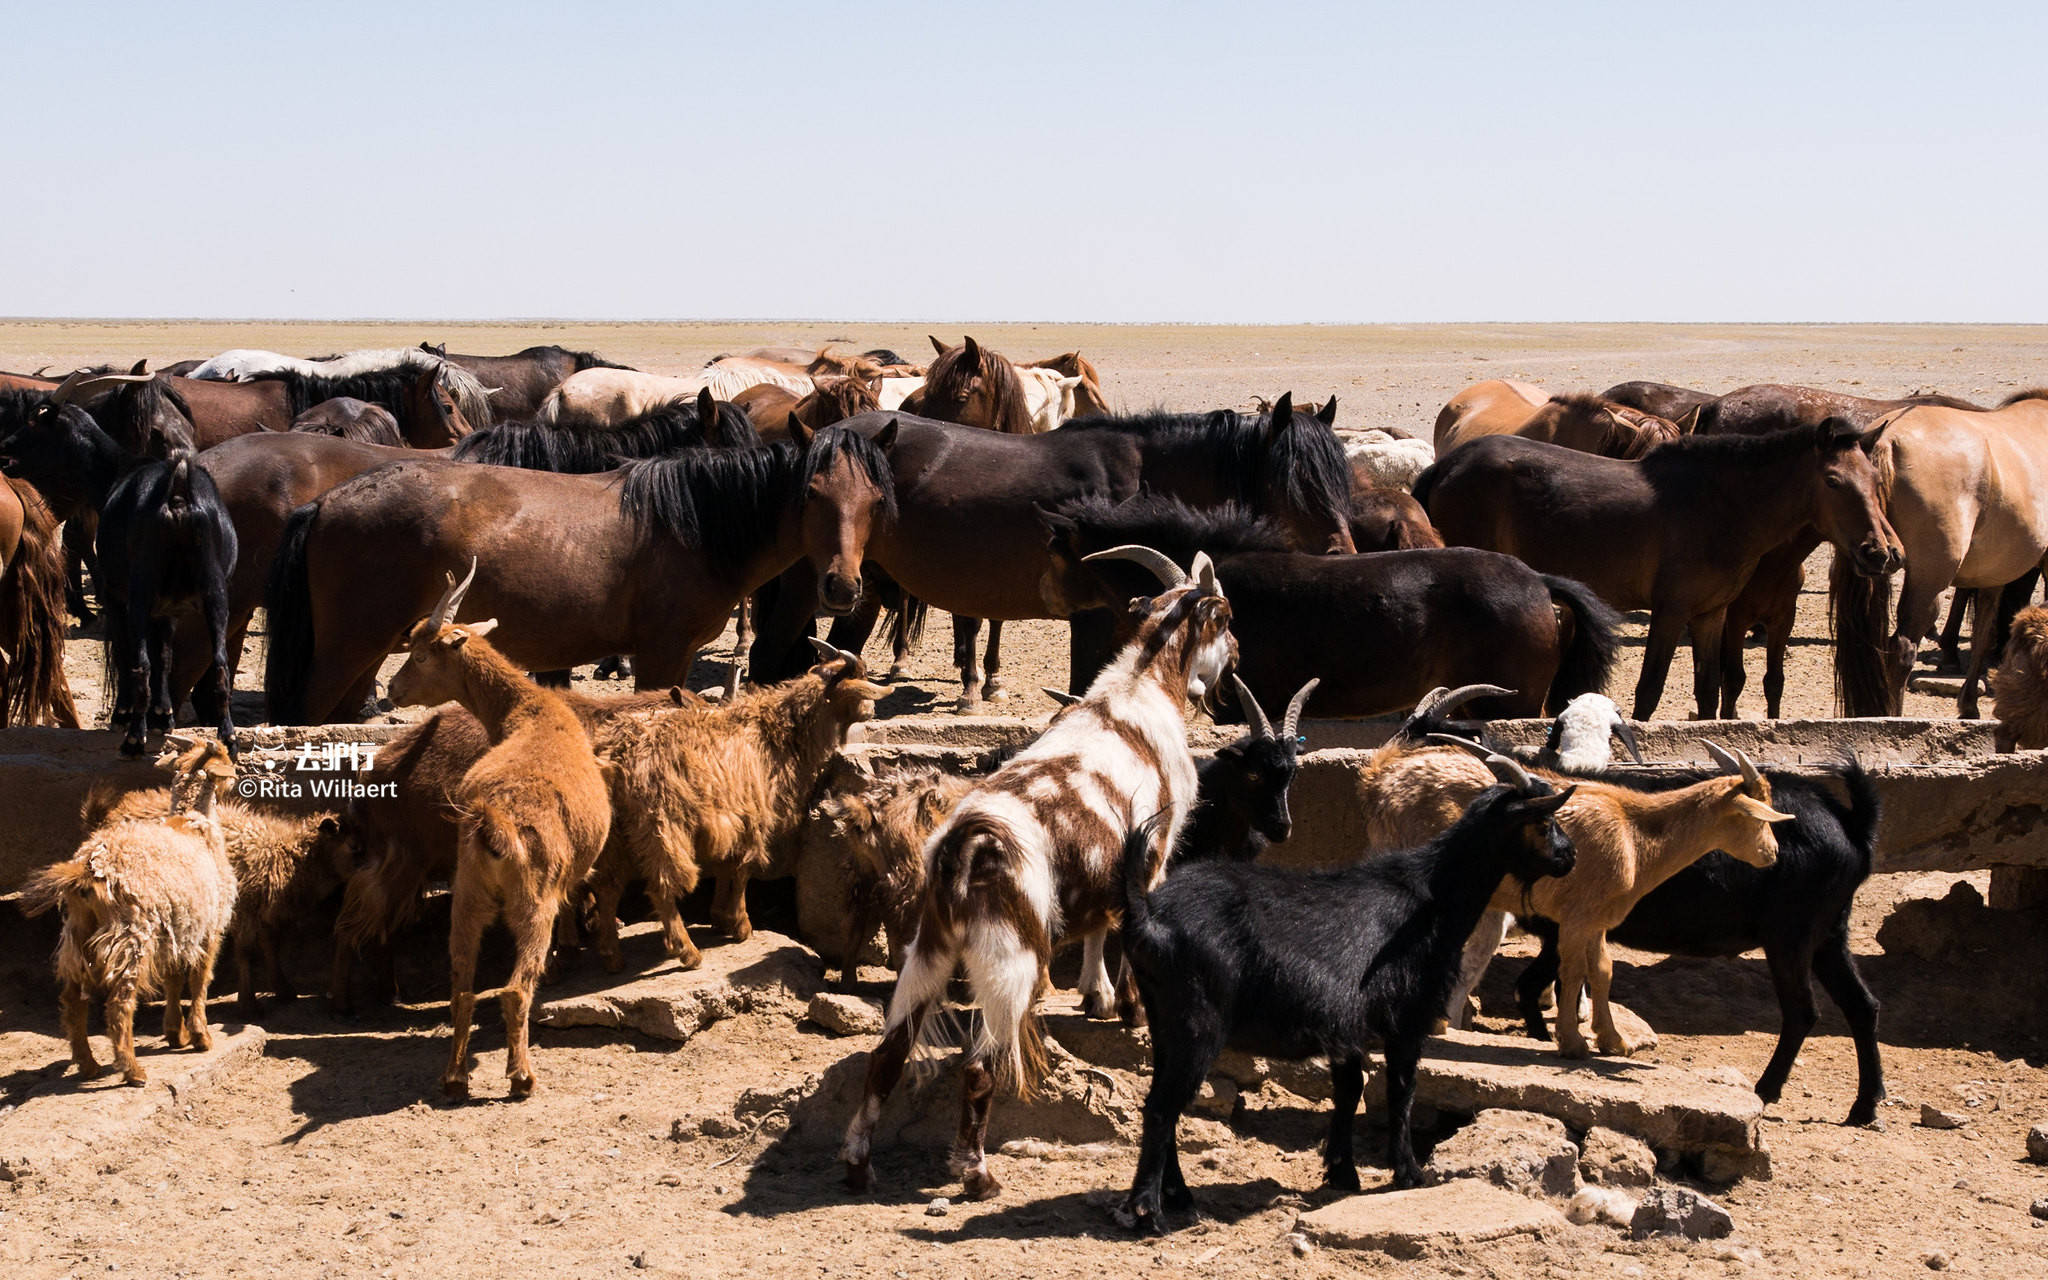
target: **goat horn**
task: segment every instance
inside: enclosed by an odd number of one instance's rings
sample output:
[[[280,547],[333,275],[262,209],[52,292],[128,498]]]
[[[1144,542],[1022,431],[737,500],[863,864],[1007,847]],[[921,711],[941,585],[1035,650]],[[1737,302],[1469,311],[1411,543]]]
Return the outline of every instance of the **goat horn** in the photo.
[[[79,385],[89,376],[81,369],[70,374],[50,394],[50,403],[59,406],[66,404],[77,391]]]
[[[1041,692],[1063,707],[1077,704],[1083,700],[1082,696],[1049,687],[1042,687]]]
[[[1320,678],[1311,678],[1291,699],[1285,714],[1282,737],[1291,740],[1296,737],[1298,725],[1307,701],[1320,683]]]
[[[38,378],[42,378],[51,366],[46,363],[36,369],[30,376]]]
[[[170,733],[165,736],[164,742],[167,746],[180,751],[188,750],[199,745],[198,740],[187,735],[174,733]]]
[[[1703,745],[1726,774],[1738,774],[1742,777],[1745,791],[1755,791],[1761,788],[1762,782],[1758,769],[1753,760],[1738,749],[1731,751],[1712,741],[1704,741]]]
[[[1645,761],[1634,728],[1627,720],[1616,719],[1614,730],[1635,762],[1642,765]]]
[[[1259,737],[1272,738],[1276,736],[1272,723],[1258,703],[1254,695],[1234,671],[1230,678],[1237,702],[1253,732]]]
[[[805,637],[817,653],[822,661],[832,661],[838,659],[841,655],[839,650],[814,636]]]
[[[458,583],[451,571],[446,575],[449,586],[434,611],[429,631],[437,632],[452,621],[477,572],[477,559],[474,555],[468,574]]]
[[[1168,557],[1152,548],[1136,544],[1125,544],[1081,557],[1085,563],[1101,560],[1128,560],[1147,568],[1158,578],[1164,587],[1171,588],[1183,585],[1188,581],[1187,574]]]
[[[1494,697],[1511,696],[1517,691],[1490,684],[1473,684],[1451,689],[1440,687],[1433,690],[1416,706],[1411,718],[1419,719],[1434,716],[1447,716],[1467,702],[1480,697]]]
[[[1429,740],[1461,748],[1479,757],[1500,782],[1514,786],[1524,791],[1536,791],[1536,781],[1518,761],[1493,751],[1479,743],[1455,735],[1434,733],[1427,736]]]

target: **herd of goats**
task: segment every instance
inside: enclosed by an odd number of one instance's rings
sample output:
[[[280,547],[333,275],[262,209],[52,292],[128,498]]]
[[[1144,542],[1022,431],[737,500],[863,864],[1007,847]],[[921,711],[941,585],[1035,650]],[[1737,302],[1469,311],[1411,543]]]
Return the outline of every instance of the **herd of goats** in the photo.
[[[1127,1220],[1153,1232],[1191,1205],[1173,1134],[1223,1048],[1329,1061],[1335,1106],[1324,1159],[1332,1186],[1357,1188],[1351,1137],[1369,1045],[1385,1054],[1395,1185],[1420,1182],[1407,1118],[1426,1037],[1469,1018],[1470,995],[1512,921],[1543,941],[1516,988],[1527,1029],[1569,1057],[1639,1051],[1611,1008],[1609,939],[1647,951],[1728,957],[1762,947],[1781,1001],[1781,1038],[1755,1089],[1773,1103],[1815,1021],[1814,977],[1848,1018],[1859,1066],[1850,1123],[1869,1123],[1884,1092],[1873,999],[1850,956],[1847,919],[1876,842],[1877,796],[1853,759],[1817,778],[1778,773],[1714,745],[1715,768],[1644,775],[1609,768],[1614,738],[1637,755],[1630,723],[1605,696],[1623,610],[1651,615],[1633,721],[1653,716],[1677,644],[1691,638],[1698,715],[1734,715],[1750,631],[1766,634],[1766,704],[1775,716],[1804,560],[1832,542],[1838,690],[1850,714],[1894,714],[1941,590],[1968,587],[1976,612],[1963,712],[2002,645],[1993,684],[2003,743],[2048,746],[2048,609],[2021,609],[2048,546],[2048,396],[2025,391],[1993,410],[1934,395],[1887,402],[1773,385],[1716,396],[1648,382],[1563,397],[1496,380],[1454,396],[1429,440],[1332,430],[1336,405],[1117,415],[1078,352],[1020,366],[969,338],[919,367],[890,352],[763,350],[666,378],[549,346],[491,358],[422,347],[304,360],[246,350],[167,369],[0,376],[1,704],[17,722],[79,723],[61,666],[68,619],[99,607],[124,754],[162,738],[168,789],[91,794],[79,851],[24,886],[29,913],[61,909],[61,1018],[81,1074],[96,1076],[87,1001],[102,997],[120,1071],[141,1083],[131,1024],[142,995],[162,996],[167,1047],[211,1044],[205,1001],[220,945],[232,935],[240,999],[292,994],[277,940],[336,899],[331,999],[351,1005],[358,957],[389,955],[433,882],[451,884],[452,1046],[441,1087],[467,1098],[478,942],[494,920],[512,933],[516,960],[501,995],[513,1096],[536,1085],[526,1028],[553,947],[585,937],[616,973],[622,896],[643,882],[671,957],[699,963],[679,905],[708,876],[716,928],[748,937],[747,886],[791,841],[824,840],[847,870],[845,981],[878,929],[899,976],[842,1154],[851,1186],[869,1185],[872,1131],[958,972],[976,1004],[954,1167],[973,1198],[996,1193],[983,1142],[997,1090],[1028,1091],[1047,1066],[1034,1012],[1057,944],[1080,939],[1085,1012],[1151,1024],[1153,1075]],[[885,692],[860,655],[885,616],[898,674],[933,604],[952,613],[965,707],[999,694],[1003,620],[1069,619],[1070,686],[1037,739],[971,777],[920,766],[833,769],[836,751]],[[231,697],[244,632],[265,607],[267,717],[296,725],[360,718],[393,654],[392,703],[440,708],[383,743],[346,808],[311,815],[238,800]],[[1408,713],[1400,731],[1358,769],[1373,857],[1309,872],[1255,861],[1289,833],[1301,719]],[[693,661],[741,609],[746,678],[712,700],[685,688]],[[1555,715],[1550,743],[1527,759],[1480,745],[1489,717]],[[1248,731],[1200,763],[1187,745],[1191,703]],[[567,668],[629,663],[640,693],[600,696],[570,687]],[[213,738],[171,731],[186,698]],[[1895,625],[1886,580],[1906,571]]]

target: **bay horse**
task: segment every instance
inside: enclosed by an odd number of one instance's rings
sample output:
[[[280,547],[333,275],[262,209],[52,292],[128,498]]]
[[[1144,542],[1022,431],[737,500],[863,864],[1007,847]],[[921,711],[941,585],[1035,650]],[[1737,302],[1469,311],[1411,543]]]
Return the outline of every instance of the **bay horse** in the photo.
[[[195,381],[303,380],[316,388],[324,383],[343,382],[368,375],[389,374],[405,375],[419,369],[431,370],[460,407],[463,418],[476,426],[492,421],[491,392],[467,368],[451,363],[424,343],[417,348],[363,350],[311,360],[299,359],[267,351],[245,349],[227,352],[201,363],[190,375]],[[309,397],[293,391],[295,414],[333,394],[353,394],[384,403],[398,413],[397,406],[379,397],[343,388]]]
[[[897,414],[877,413],[850,419],[841,427],[870,436],[897,428],[887,454],[896,479],[898,515],[879,524],[869,540],[868,559],[908,596],[966,618],[1011,620],[1052,616],[1039,589],[1048,555],[1037,511],[1092,494],[1126,500],[1144,488],[1203,508],[1233,501],[1274,518],[1297,550],[1350,552],[1349,479],[1341,447],[1324,418],[1293,412],[1291,397],[1282,396],[1273,414],[1257,417],[1228,411],[1080,419],[1059,431],[1020,437]],[[800,572],[778,585],[775,607],[764,613],[753,654],[756,679],[776,679],[809,652],[801,643],[816,597]],[[956,647],[963,711],[977,707],[996,685],[999,668],[981,670],[971,632]],[[834,622],[829,642],[856,653],[865,644],[878,612],[871,604]]]
[[[317,404],[296,416],[291,427],[291,432],[315,434],[396,448],[405,447],[406,439],[400,432],[396,417],[386,407],[342,395]]]
[[[678,450],[705,446],[738,447],[762,442],[744,410],[730,402],[715,401],[705,388],[692,400],[679,401],[603,428],[542,422],[500,422],[471,433],[457,444],[449,456],[458,461],[576,474],[588,474],[613,470],[632,460],[665,456]]]
[[[1894,399],[1876,399],[1816,388],[1784,384],[1757,384],[1737,389],[1700,405],[1693,430],[1700,434],[1765,434],[1798,426],[1814,427],[1831,418],[1842,419],[1860,429],[1897,410],[1918,405],[1938,406],[1962,410],[1979,410],[1983,407],[1951,396],[1927,393]]]
[[[887,525],[895,508],[885,431],[871,438],[835,426],[806,443],[695,451],[632,463],[616,472],[586,477],[419,459],[402,461],[343,483],[292,514],[266,595],[272,627],[266,681],[273,722],[314,724],[360,707],[382,662],[440,593],[443,566],[476,558],[479,568],[468,606],[506,622],[507,656],[529,670],[558,670],[618,654],[631,654],[641,689],[685,683],[697,650],[719,634],[736,602],[800,559],[810,563],[830,607],[848,609],[859,599],[859,566],[872,525]]]
[[[789,439],[789,423],[793,419],[813,431],[879,408],[880,380],[824,375],[814,380],[813,390],[802,397],[779,386],[764,383],[744,390],[734,397],[730,404],[744,411],[763,440]]]
[[[1606,457],[1634,459],[1682,434],[1675,423],[1589,393],[1552,394],[1532,403],[1529,397],[1542,394],[1541,389],[1519,382],[1498,381],[1476,384],[1452,399],[1438,417],[1435,441],[1439,458],[1467,441],[1490,435],[1511,434]]]
[[[1677,645],[1690,627],[1694,657],[1696,715],[1708,719],[1719,710],[1724,617],[1764,557],[1812,528],[1862,573],[1881,575],[1897,568],[1900,544],[1882,510],[1871,452],[1882,438],[1838,419],[1764,436],[1690,436],[1654,450],[1637,462],[1608,459],[1512,436],[1484,437],[1440,460],[1419,477],[1414,493],[1447,543],[1512,553],[1540,571],[1583,581],[1614,609],[1650,609],[1650,630],[1631,718],[1648,721],[1656,711]]]
[[[468,371],[489,391],[490,419],[471,422],[478,429],[491,422],[526,421],[535,417],[547,395],[567,377],[582,370],[598,368],[630,370],[630,366],[613,363],[592,352],[571,350],[555,345],[532,346],[506,356],[450,354],[444,346],[430,347],[423,341],[421,349]]]
[[[1035,361],[1026,362],[1022,367],[1050,369],[1064,376],[1079,379],[1073,388],[1074,406],[1072,417],[1106,416],[1112,412],[1102,389],[1098,371],[1078,350]]]
[[[1990,624],[2005,586],[2048,560],[2048,388],[2020,391],[1991,412],[1962,410],[1940,405],[1916,406],[1885,414],[1871,430],[1883,433],[1874,455],[1880,502],[1905,548],[1906,568],[1894,626],[1886,628],[1890,589],[1838,572],[1831,575],[1831,608],[1835,619],[1837,692],[1845,715],[1898,715],[1918,644],[1934,622],[1940,592],[1951,586],[1974,592],[1977,627],[1958,712],[1965,718],[1977,717],[1979,689],[1995,628]]]
[[[1638,380],[1619,383],[1599,393],[1600,399],[1625,406],[1675,424],[1705,404],[1719,398],[1713,394],[1659,382]]]
[[[1469,386],[1453,395],[1440,410],[1436,420],[1432,440],[1440,457],[1459,444],[1487,435],[1512,433],[1549,400],[1549,392],[1532,384],[1513,380],[1489,379]]]
[[[471,432],[474,424],[492,421],[488,393],[474,376],[454,365],[414,352],[421,360],[391,368],[341,375],[311,375],[292,369],[258,372],[246,379],[250,383],[276,382],[284,386],[293,419],[321,402],[343,395],[383,406],[393,414],[408,442],[416,447],[437,448],[453,444]]]
[[[9,476],[0,482],[0,727],[49,723],[75,729],[81,726],[63,666],[66,635],[64,594],[65,573],[56,519],[31,483]]]

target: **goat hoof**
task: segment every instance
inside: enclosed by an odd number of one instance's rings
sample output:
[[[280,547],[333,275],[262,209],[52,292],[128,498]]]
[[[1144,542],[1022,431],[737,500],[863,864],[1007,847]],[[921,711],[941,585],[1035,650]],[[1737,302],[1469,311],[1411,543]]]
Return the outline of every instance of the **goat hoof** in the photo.
[[[1874,1103],[1858,1101],[1852,1108],[1844,1122],[1845,1126],[1869,1128],[1878,1126]]]
[[[142,739],[132,738],[123,741],[120,747],[120,754],[125,757],[135,758],[144,755],[144,745]]]
[[[884,679],[885,683],[894,683],[910,678],[907,664],[899,662],[891,665]]]
[[[190,1038],[193,1048],[201,1052],[209,1052],[213,1047],[213,1038],[209,1029],[202,1028],[194,1031]]]
[[[1127,1205],[1116,1208],[1113,1214],[1120,1225],[1136,1234],[1152,1237],[1162,1237],[1167,1233],[1160,1212]]]
[[[1168,1186],[1163,1188],[1161,1197],[1163,1206],[1167,1209],[1179,1212],[1191,1211],[1194,1207],[1194,1199],[1190,1190],[1184,1186]]]
[[[871,1190],[873,1181],[871,1164],[866,1161],[845,1161],[845,1181],[848,1188],[855,1192],[864,1193]]]
[[[144,1086],[147,1082],[147,1071],[139,1066],[123,1072],[123,1084],[130,1086]]]
[[[1110,997],[1098,992],[1090,992],[1083,995],[1082,1004],[1082,1011],[1085,1016],[1092,1019],[1108,1019],[1113,1013],[1113,1002]]]
[[[1338,1166],[1327,1169],[1325,1173],[1324,1186],[1328,1189],[1349,1194],[1359,1193],[1362,1188],[1355,1166]]]
[[[1000,1182],[985,1169],[969,1172],[963,1179],[963,1198],[969,1200],[987,1200],[999,1194],[1002,1189]]]
[[[167,1030],[164,1037],[166,1049],[173,1051],[184,1048],[187,1042],[187,1035],[183,1027],[175,1027]]]
[[[95,1061],[88,1061],[78,1064],[79,1068],[78,1075],[81,1082],[95,1080],[105,1073],[105,1068]]]
[[[1586,1059],[1592,1056],[1590,1048],[1584,1041],[1561,1042],[1559,1046],[1559,1055],[1568,1059]]]

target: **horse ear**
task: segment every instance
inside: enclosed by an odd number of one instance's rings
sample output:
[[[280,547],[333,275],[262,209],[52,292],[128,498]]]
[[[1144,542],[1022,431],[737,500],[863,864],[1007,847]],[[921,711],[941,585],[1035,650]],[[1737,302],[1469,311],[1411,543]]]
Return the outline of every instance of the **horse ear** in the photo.
[[[965,359],[972,365],[978,366],[981,359],[980,348],[971,335],[964,338]]]
[[[696,403],[696,407],[700,428],[707,428],[714,422],[716,415],[716,400],[708,386],[707,386],[700,389]]]
[[[1857,439],[1857,444],[1867,454],[1872,453],[1891,424],[1892,419],[1886,418],[1870,428],[1862,432]]]
[[[892,417],[888,423],[875,436],[873,441],[876,446],[885,452],[893,446],[898,437],[899,419]]]
[[[1333,425],[1336,414],[1337,398],[1333,395],[1317,413],[1315,418],[1327,426]]]
[[[1274,402],[1270,411],[1268,426],[1268,434],[1276,434],[1290,425],[1293,414],[1291,392],[1285,392]]]
[[[817,433],[792,410],[787,420],[787,427],[791,440],[799,446],[807,447]]]
[[[943,356],[948,350],[947,346],[939,339],[934,335],[927,334],[928,340],[932,346],[936,354]]]

